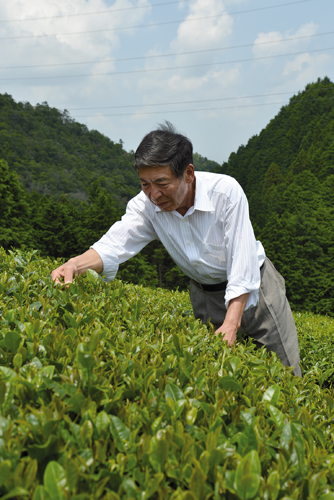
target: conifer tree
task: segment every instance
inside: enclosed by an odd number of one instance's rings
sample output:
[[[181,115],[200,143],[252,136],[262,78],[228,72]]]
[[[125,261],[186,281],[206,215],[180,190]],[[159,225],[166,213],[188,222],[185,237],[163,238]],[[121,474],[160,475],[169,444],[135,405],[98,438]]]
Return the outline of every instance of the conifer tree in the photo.
[[[20,247],[24,244],[29,244],[30,232],[30,209],[27,200],[27,195],[15,172],[10,172],[7,162],[0,160],[0,245],[6,249],[13,247]]]

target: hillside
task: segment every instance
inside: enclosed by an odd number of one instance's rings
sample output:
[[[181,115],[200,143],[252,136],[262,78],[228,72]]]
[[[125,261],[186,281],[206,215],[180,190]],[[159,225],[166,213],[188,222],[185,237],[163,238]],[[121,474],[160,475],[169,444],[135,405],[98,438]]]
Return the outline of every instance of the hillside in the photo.
[[[20,181],[29,192],[35,191],[41,194],[51,195],[58,199],[61,194],[66,194],[73,199],[85,200],[88,196],[89,186],[95,181],[103,176],[103,186],[111,193],[120,206],[124,207],[125,203],[139,191],[140,187],[136,173],[133,167],[133,153],[125,152],[122,146],[122,142],[116,143],[95,130],[89,131],[86,126],[77,122],[71,118],[66,110],[62,112],[44,103],[33,106],[29,103],[15,102],[9,94],[0,95],[0,157],[7,161],[10,168],[18,173]]]
[[[27,102],[17,102],[8,94],[0,95],[0,158],[6,161],[10,169],[18,173],[19,179],[27,191],[51,196],[57,199],[64,194],[78,206],[77,200],[88,200],[90,187],[94,181],[100,180],[100,184],[110,193],[120,209],[124,210],[127,201],[139,192],[140,184],[133,166],[134,157],[133,152],[126,152],[123,148],[122,139],[117,143],[95,130],[90,130],[84,125],[72,119],[66,110],[62,111],[51,107],[46,102],[33,106]],[[212,171],[220,165],[196,153],[194,160],[196,169]]]
[[[259,134],[252,137],[245,146],[240,146],[236,153],[231,154],[228,161],[222,165],[222,172],[235,177],[243,187],[248,197],[255,195],[262,197],[263,189],[269,189],[266,173],[272,163],[278,165],[283,178],[292,168],[292,174],[296,175],[303,170],[310,170],[317,178],[322,180],[328,176],[334,174],[334,134],[334,84],[327,78],[306,86],[305,90],[292,97],[288,105],[283,106],[279,112]]]
[[[326,78],[307,86],[304,91],[293,97],[288,105],[283,107],[278,114],[259,135],[251,138],[247,144],[231,155],[228,162],[224,163],[219,171],[234,177],[242,184],[250,203],[250,213],[256,235],[263,243],[268,256],[274,263],[286,280],[288,296],[295,310],[311,310],[321,313],[334,314],[334,293],[331,281],[334,274],[334,84]]]

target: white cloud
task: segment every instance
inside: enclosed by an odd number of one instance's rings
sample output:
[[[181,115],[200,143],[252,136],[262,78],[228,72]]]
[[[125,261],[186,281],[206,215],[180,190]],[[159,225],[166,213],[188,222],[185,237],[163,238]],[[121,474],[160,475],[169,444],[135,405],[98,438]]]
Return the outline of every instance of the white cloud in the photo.
[[[189,77],[185,78],[180,75],[174,75],[167,80],[166,83],[169,89],[173,92],[186,92],[189,96],[188,92],[193,92],[197,90],[202,90],[205,92],[206,89],[211,88],[211,91],[218,88],[220,92],[221,92],[239,79],[239,69],[235,68],[227,71],[211,69],[205,73],[200,77]]]
[[[283,73],[284,76],[288,77],[290,76],[297,77],[299,81],[303,81],[308,84],[310,81],[314,81],[321,76],[326,76],[322,73],[327,70],[325,68],[330,66],[331,56],[327,54],[319,54],[315,56],[308,53],[297,55],[293,60],[288,61],[285,66]]]
[[[217,44],[222,43],[228,39],[232,32],[233,21],[231,16],[228,15],[225,9],[225,3],[221,0],[196,0],[189,5],[189,13],[185,20],[179,26],[176,39],[172,41],[171,45],[172,49],[179,50],[202,50],[215,47]],[[209,16],[220,16],[214,17],[206,18]],[[190,19],[198,19],[193,21]]]
[[[69,63],[74,62],[99,61],[110,58],[120,46],[120,31],[112,29],[139,24],[149,14],[149,9],[129,9],[135,5],[150,5],[148,0],[140,0],[133,2],[129,0],[117,0],[110,8],[104,0],[58,0],[54,2],[50,0],[34,0],[34,2],[21,2],[17,0],[11,0],[0,7],[1,20],[29,19],[45,17],[47,19],[3,23],[4,32],[2,36],[11,38],[3,42],[6,48],[2,53],[2,65],[14,66],[19,62],[28,65]],[[66,73],[69,69],[65,66],[58,66],[51,70],[36,68],[36,74],[40,75],[41,71],[47,74]],[[88,73],[97,71],[94,65],[86,66],[74,66],[70,68],[72,72]],[[114,67],[113,63],[103,65],[103,70],[110,70]],[[126,34],[131,36],[134,30],[126,30]],[[46,38],[39,35],[55,34]],[[116,9],[128,9],[113,13]],[[92,14],[103,10],[104,14]],[[90,15],[78,15],[90,12]],[[12,38],[24,36],[30,38]],[[82,34],[65,34],[82,32]]]
[[[295,73],[297,72],[299,73],[309,67],[312,62],[312,58],[310,54],[306,53],[305,54],[301,54],[286,63],[285,68],[283,72],[284,75],[287,76],[293,72]]]
[[[284,33],[277,31],[273,31],[265,33],[262,32],[258,34],[253,46],[252,50],[254,57],[268,57],[289,52],[292,49],[305,47],[309,41],[311,36],[315,34],[318,28],[318,27],[315,23],[311,22],[301,26],[296,32],[287,31]]]
[[[188,4],[189,11],[183,22],[178,27],[176,36],[170,43],[170,53],[180,54],[173,57],[165,57],[162,53],[160,58],[147,59],[145,69],[151,69],[176,67],[173,71],[160,71],[147,73],[138,79],[137,85],[139,90],[145,95],[144,102],[160,102],[162,94],[167,101],[197,99],[202,99],[207,96],[220,95],[232,82],[236,82],[239,77],[239,70],[235,68],[224,68],[215,65],[215,61],[220,57],[220,52],[211,51],[205,51],[226,45],[232,33],[233,19],[226,13],[224,0],[196,0]],[[159,53],[150,51],[148,55],[159,55]]]
[[[331,76],[332,69],[334,66],[334,60],[333,55],[327,54],[318,54],[316,55],[308,53],[301,54],[291,59],[284,64],[280,70],[273,74],[270,82],[271,86],[270,93],[288,93],[287,95],[267,96],[266,102],[278,101],[282,100],[287,104],[290,98],[289,93],[296,94],[300,91],[303,91],[306,85],[326,76]]]

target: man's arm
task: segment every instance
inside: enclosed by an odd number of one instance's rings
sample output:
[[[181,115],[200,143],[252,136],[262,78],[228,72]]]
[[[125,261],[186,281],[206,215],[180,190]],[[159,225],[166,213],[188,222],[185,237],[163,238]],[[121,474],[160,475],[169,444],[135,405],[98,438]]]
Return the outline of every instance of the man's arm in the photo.
[[[223,336],[223,340],[227,341],[229,346],[231,346],[235,343],[236,339],[237,332],[241,325],[241,321],[244,310],[248,301],[249,293],[247,293],[235,298],[230,300],[226,315],[224,322],[221,327],[216,330],[216,335],[220,334]]]
[[[76,275],[84,274],[89,268],[100,274],[103,270],[103,264],[102,260],[100,256],[94,249],[90,248],[89,250],[82,254],[71,259],[56,269],[52,271],[51,276],[54,281],[59,284],[63,282],[61,280],[62,278],[64,283],[72,283],[73,279]]]

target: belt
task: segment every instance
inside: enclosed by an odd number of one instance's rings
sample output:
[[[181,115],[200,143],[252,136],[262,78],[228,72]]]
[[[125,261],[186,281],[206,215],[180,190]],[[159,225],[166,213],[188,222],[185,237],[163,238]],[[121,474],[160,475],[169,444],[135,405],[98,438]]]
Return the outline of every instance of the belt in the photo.
[[[197,287],[205,291],[215,292],[218,291],[223,291],[225,290],[227,285],[227,281],[219,283],[213,284],[203,284],[199,283],[194,280],[191,280],[194,284]]]
[[[192,279],[191,280],[196,287],[202,290],[207,291],[214,292],[218,291],[222,291],[226,290],[227,282],[227,281],[219,283],[213,284],[202,284]],[[261,271],[264,265],[264,261],[260,268]]]

